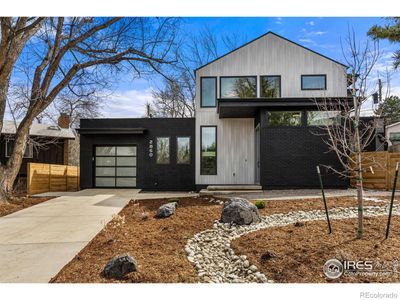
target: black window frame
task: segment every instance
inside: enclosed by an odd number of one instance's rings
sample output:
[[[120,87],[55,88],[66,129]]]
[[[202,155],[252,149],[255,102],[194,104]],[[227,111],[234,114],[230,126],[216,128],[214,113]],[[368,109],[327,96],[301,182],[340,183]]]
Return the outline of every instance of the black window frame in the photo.
[[[192,154],[191,143],[191,136],[177,136],[176,139],[176,163],[179,165],[190,165],[191,163]],[[178,153],[179,148],[178,139],[181,138],[188,138],[189,140],[189,161],[187,163],[179,162],[178,157],[179,151]]]
[[[27,142],[27,145],[23,155],[23,159],[33,159],[34,153],[33,144],[29,142]],[[8,143],[12,142],[13,144],[12,148],[14,148],[15,139],[6,139],[5,144],[5,157],[8,158],[11,156],[11,153],[8,153]],[[25,153],[28,148],[29,150],[29,156],[25,156]]]
[[[304,110],[278,110],[280,111],[275,110],[273,111],[267,111],[267,127],[270,128],[299,128],[304,127],[304,114],[305,116]],[[300,113],[300,124],[298,125],[276,125],[271,126],[270,121],[270,113]]]
[[[213,108],[217,106],[217,88],[218,90],[217,83],[217,77],[215,76],[203,76],[201,77],[200,78],[200,107],[203,108]],[[203,92],[202,94],[203,79],[214,79],[215,85],[215,94],[214,105],[203,105]]]
[[[247,76],[241,75],[239,76],[220,76],[219,79],[219,98],[222,99],[241,99],[245,100],[248,99],[252,99],[257,98],[257,92],[258,88],[257,75],[251,75]],[[225,78],[254,78],[255,80],[255,95],[254,97],[244,98],[235,98],[222,97],[222,79],[224,79]]]
[[[327,75],[325,74],[302,74],[301,77],[301,89],[302,91],[313,90],[327,90]],[[306,77],[320,77],[323,76],[324,78],[324,88],[303,88],[303,78]]]
[[[156,164],[159,165],[170,165],[171,163],[171,137],[169,136],[157,136],[155,137],[156,143],[156,152],[155,150],[156,156]],[[160,138],[168,138],[168,163],[159,163],[158,160],[158,139]]]
[[[138,172],[138,144],[94,144],[93,147],[93,186],[96,188],[137,188]],[[136,166],[121,165],[117,165],[117,157],[136,157]],[[117,176],[117,168],[131,168],[134,167],[136,171],[136,176]],[[117,186],[117,178],[135,178],[135,187],[125,186]],[[113,157],[115,162],[113,166],[97,165],[96,158],[98,157]],[[117,147],[136,147],[136,155],[118,155]],[[114,155],[97,155],[96,150],[97,147],[115,147],[115,151]],[[96,181],[96,177],[103,178],[114,178],[114,186],[97,186]],[[114,176],[97,176],[96,171],[97,167],[102,168],[114,168]]]
[[[218,173],[218,135],[217,126],[215,125],[201,125],[200,128],[200,175],[205,176],[216,176]],[[202,132],[203,128],[215,128],[215,174],[204,174],[203,170],[202,159],[202,141],[203,137]]]
[[[282,89],[281,82],[282,84],[281,75],[260,75],[259,78],[260,78],[259,83],[260,81],[259,92],[259,97],[263,99],[267,99],[271,97],[263,97],[261,94],[262,90],[262,86],[261,82],[262,78],[267,77],[278,77],[279,79],[279,97],[274,97],[270,99],[277,99],[282,98]]]

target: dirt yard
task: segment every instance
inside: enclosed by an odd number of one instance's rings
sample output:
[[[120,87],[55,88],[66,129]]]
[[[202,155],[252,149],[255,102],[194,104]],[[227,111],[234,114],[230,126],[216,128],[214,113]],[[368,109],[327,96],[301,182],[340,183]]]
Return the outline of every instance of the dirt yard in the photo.
[[[10,200],[8,204],[0,204],[0,217],[1,217],[32,206],[46,201],[51,199],[55,197],[44,197],[36,198],[19,196],[12,200]]]
[[[180,199],[176,214],[169,218],[163,219],[154,218],[157,208],[161,205],[167,203],[166,199],[148,200],[143,200],[139,202],[131,202],[68,264],[50,282],[67,283],[84,283],[91,282],[96,283],[119,282],[143,282],[164,283],[195,282],[199,280],[194,266],[187,259],[184,248],[188,239],[198,232],[212,228],[213,222],[220,218],[222,205],[210,201],[211,197],[192,197]],[[117,255],[126,253],[134,256],[138,263],[138,271],[130,274],[123,280],[113,280],[104,278],[101,273],[108,260]],[[316,210],[323,209],[323,202],[319,199],[309,199],[311,200],[281,201],[268,201],[265,208],[259,211],[264,215],[301,210]],[[356,206],[356,201],[352,198],[335,198],[329,200],[329,208]],[[378,203],[366,201],[365,205],[383,205],[386,203]],[[257,257],[254,257],[256,263]]]
[[[393,260],[400,259],[400,218],[396,216],[392,218],[391,233],[389,240],[384,240],[387,217],[365,218],[365,236],[361,239],[356,239],[357,219],[337,220],[332,221],[333,234],[328,234],[326,222],[322,221],[306,222],[301,226],[290,225],[285,227],[266,229],[249,234],[234,241],[232,246],[236,254],[248,256],[249,260],[259,268],[268,278],[281,283],[309,283],[332,282],[400,282],[400,265],[397,273],[393,273]],[[381,272],[374,277],[370,275],[360,276],[348,276],[343,275],[339,278],[334,280],[327,279],[323,272],[323,267],[326,261],[335,258],[341,261],[346,260],[370,260],[382,266],[374,266],[374,270]],[[276,257],[270,259],[271,253]]]

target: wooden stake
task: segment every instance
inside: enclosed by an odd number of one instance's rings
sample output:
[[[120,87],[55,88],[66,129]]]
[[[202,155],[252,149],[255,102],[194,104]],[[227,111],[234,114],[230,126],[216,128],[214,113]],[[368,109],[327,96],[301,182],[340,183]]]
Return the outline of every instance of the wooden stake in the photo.
[[[328,226],[329,234],[333,233],[332,232],[329,216],[326,200],[324,190],[322,179],[319,166],[317,166],[317,171],[321,188],[323,200],[325,209],[326,215]]]
[[[395,193],[397,180],[399,169],[399,162],[396,162],[395,178],[394,179],[392,193],[390,207],[389,211],[389,215],[387,225],[386,234],[385,239],[387,239],[389,235],[390,227],[392,212],[393,205]]]

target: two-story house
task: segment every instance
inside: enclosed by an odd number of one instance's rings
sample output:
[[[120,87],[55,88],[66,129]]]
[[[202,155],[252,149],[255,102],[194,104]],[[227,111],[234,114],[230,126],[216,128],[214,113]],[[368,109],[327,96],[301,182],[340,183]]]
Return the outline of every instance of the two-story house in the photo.
[[[320,125],[334,122],[340,112],[319,112],[315,102],[328,98],[338,101],[349,101],[347,94],[346,66],[336,61],[273,33],[268,33],[197,69],[196,73],[196,117],[192,119],[92,119],[81,120],[81,187],[134,187],[152,190],[198,190],[211,185],[257,185],[264,189],[318,187],[316,165],[330,165],[340,169],[335,153],[329,152],[321,134]],[[332,187],[345,187],[348,183],[333,174],[324,174],[325,185]]]

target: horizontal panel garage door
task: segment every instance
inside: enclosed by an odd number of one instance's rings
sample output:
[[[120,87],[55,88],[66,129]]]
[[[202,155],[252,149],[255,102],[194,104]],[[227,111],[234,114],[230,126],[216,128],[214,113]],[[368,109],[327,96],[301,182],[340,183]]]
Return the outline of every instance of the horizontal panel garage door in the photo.
[[[95,187],[136,187],[137,163],[137,150],[136,146],[96,146],[95,151]]]

